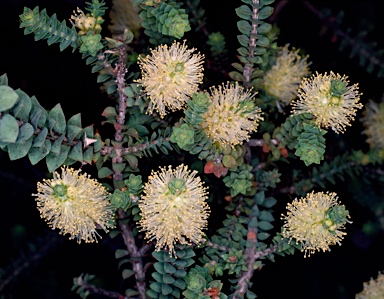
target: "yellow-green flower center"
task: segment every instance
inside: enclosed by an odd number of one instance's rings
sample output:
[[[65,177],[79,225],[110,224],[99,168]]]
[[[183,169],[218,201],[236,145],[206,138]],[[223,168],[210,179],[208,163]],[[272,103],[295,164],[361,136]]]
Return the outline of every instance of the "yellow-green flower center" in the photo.
[[[63,201],[67,200],[67,186],[63,184],[59,184],[54,186],[53,191],[54,196],[59,197],[61,198],[59,199]]]
[[[185,68],[185,64],[182,62],[178,62],[174,63],[171,63],[169,67],[170,71],[169,75],[172,79],[173,78],[179,73],[183,72]]]
[[[174,195],[179,195],[185,191],[186,189],[186,185],[184,180],[179,178],[175,178],[175,179],[168,183],[168,187],[170,192]]]

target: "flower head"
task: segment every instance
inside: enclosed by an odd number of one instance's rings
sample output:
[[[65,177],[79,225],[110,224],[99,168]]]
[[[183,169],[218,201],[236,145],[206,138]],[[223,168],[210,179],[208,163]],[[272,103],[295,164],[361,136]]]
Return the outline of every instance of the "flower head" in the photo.
[[[315,116],[317,125],[326,128],[330,127],[337,133],[344,133],[346,126],[350,126],[350,121],[353,120],[357,109],[362,109],[362,104],[358,103],[360,96],[357,83],[348,87],[348,76],[335,75],[332,71],[330,75],[317,73],[310,78],[304,78],[299,88],[299,99],[293,102],[293,113],[296,114],[309,112]]]
[[[357,294],[355,298],[358,299],[375,299],[384,298],[384,276],[383,274],[379,272],[378,277],[374,280],[372,277],[369,282],[364,282],[363,287],[363,291]]]
[[[285,219],[282,235],[290,240],[294,239],[298,242],[302,243],[302,250],[305,251],[305,256],[309,251],[309,255],[320,250],[324,251],[329,250],[329,245],[339,244],[343,237],[346,233],[341,231],[348,220],[349,214],[343,205],[339,205],[337,201],[337,197],[336,193],[325,193],[321,192],[315,193],[313,191],[305,197],[298,200],[297,197],[292,203],[288,203],[287,209],[288,211],[287,216],[283,215],[282,219]]]
[[[236,83],[235,85],[227,83],[227,85],[219,86],[218,88],[214,87],[210,90],[211,94],[210,98],[212,102],[207,111],[200,116],[205,119],[200,125],[207,135],[213,142],[217,142],[224,147],[227,145],[233,146],[249,139],[251,133],[257,130],[260,120],[263,120],[261,109],[257,107],[253,99],[254,95],[249,90],[245,91],[243,87],[240,86]]]
[[[101,16],[95,17],[91,14],[87,14],[85,15],[83,11],[77,7],[77,11],[73,11],[74,14],[71,17],[70,21],[72,25],[80,29],[81,30],[77,33],[80,35],[85,35],[90,31],[91,31],[96,34],[101,32],[101,25],[104,21]]]
[[[371,146],[379,149],[384,150],[384,101],[378,104],[370,100],[365,109],[363,118],[361,119],[365,127],[365,129],[362,133],[366,134],[368,138],[366,139],[367,143]]]
[[[47,180],[37,184],[38,193],[32,195],[36,196],[37,207],[40,212],[41,217],[46,220],[52,229],[56,228],[60,229],[60,234],[69,234],[71,239],[77,239],[79,244],[83,239],[86,242],[92,242],[97,241],[97,237],[100,237],[96,230],[97,226],[107,232],[109,228],[113,227],[113,215],[108,200],[108,194],[104,187],[98,182],[90,177],[86,174],[79,174],[80,170],[76,170],[71,168],[63,167],[61,175],[57,172],[53,172],[53,179]]]
[[[150,97],[150,103],[147,113],[151,114],[154,110],[159,112],[160,117],[164,117],[167,113],[166,109],[173,111],[182,109],[191,95],[198,90],[198,84],[202,83],[203,73],[203,60],[204,56],[200,54],[191,54],[196,50],[193,48],[188,50],[185,41],[182,45],[175,41],[170,47],[167,45],[161,45],[150,52],[152,53],[144,58],[139,57],[138,63],[141,68],[142,78],[136,81],[143,86],[145,93]]]
[[[139,221],[143,231],[146,231],[146,237],[151,240],[156,239],[156,250],[167,248],[171,254],[174,254],[174,247],[176,243],[183,244],[198,243],[202,242],[203,234],[202,230],[207,226],[207,219],[209,215],[209,208],[206,202],[207,196],[206,188],[202,186],[202,183],[199,177],[195,177],[197,172],[188,170],[188,166],[180,165],[174,169],[170,166],[168,168],[162,168],[157,172],[152,171],[149,181],[144,186],[144,194],[139,201],[139,207],[141,210],[142,219]]]
[[[279,51],[275,63],[270,70],[267,71],[264,76],[263,85],[264,90],[270,95],[278,99],[282,105],[288,105],[291,101],[297,97],[299,85],[304,77],[309,76],[309,62],[307,62],[308,56],[302,57],[298,54],[299,50],[288,50],[288,43]]]

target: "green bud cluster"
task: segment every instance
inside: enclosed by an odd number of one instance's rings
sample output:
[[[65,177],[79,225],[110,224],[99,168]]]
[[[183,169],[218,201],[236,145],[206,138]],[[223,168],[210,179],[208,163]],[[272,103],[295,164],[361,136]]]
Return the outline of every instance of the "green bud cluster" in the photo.
[[[176,143],[182,149],[184,149],[186,145],[190,145],[194,143],[194,137],[195,133],[193,128],[188,125],[188,124],[185,123],[178,127],[175,126],[173,129],[172,136],[171,134],[170,141]]]
[[[247,196],[251,196],[255,194],[256,189],[253,185],[254,176],[251,172],[253,166],[246,164],[241,165],[236,171],[231,171],[229,176],[227,176],[222,180],[225,184],[230,190],[231,196],[233,197],[239,194],[242,194]]]
[[[242,272],[247,270],[247,268],[246,263],[244,258],[245,256],[243,250],[239,250],[231,249],[229,253],[221,255],[221,256],[225,263],[224,270],[228,270],[228,274],[233,274],[234,272],[237,276],[238,275]]]
[[[213,55],[217,55],[225,51],[225,47],[226,43],[225,44],[225,39],[224,35],[219,32],[215,32],[213,33],[209,34],[207,43],[210,47],[210,49]]]
[[[330,92],[331,96],[338,97],[339,97],[345,93],[346,91],[347,93],[347,82],[346,82],[342,80],[332,80],[331,83]]]
[[[80,49],[80,53],[88,53],[92,56],[96,56],[97,52],[103,48],[103,44],[101,42],[101,35],[99,34],[95,34],[91,31],[88,31],[87,35],[83,35],[80,37],[81,43]]]
[[[325,139],[323,136],[327,131],[323,130],[316,126],[304,123],[303,126],[304,131],[299,135],[297,145],[294,147],[296,148],[295,155],[300,157],[301,161],[302,159],[307,166],[313,163],[320,164],[320,161],[324,159],[325,147]]]
[[[174,1],[170,1],[166,3],[162,2],[158,7],[146,6],[142,6],[143,10],[140,14],[140,18],[142,19],[142,26],[146,29],[146,33],[155,38],[157,38],[156,33],[159,33],[163,35],[170,36],[174,37],[179,39],[183,37],[184,33],[191,30],[187,14],[186,14],[185,10],[180,8],[182,5]]]
[[[212,276],[209,273],[209,269],[205,267],[195,266],[197,267],[192,268],[188,274],[185,279],[186,285],[186,290],[182,294],[185,298],[190,299],[206,299],[213,298],[209,295],[209,291],[216,290],[214,291],[218,294],[218,298],[224,299],[228,297],[220,292],[223,286],[220,280],[213,280]]]

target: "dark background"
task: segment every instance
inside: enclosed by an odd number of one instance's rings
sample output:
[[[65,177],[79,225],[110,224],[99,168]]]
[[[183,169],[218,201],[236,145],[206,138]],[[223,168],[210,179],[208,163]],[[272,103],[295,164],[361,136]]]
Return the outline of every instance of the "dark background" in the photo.
[[[114,256],[114,250],[122,247],[121,240],[105,237],[97,244],[78,244],[51,231],[40,217],[31,194],[36,192],[36,183],[46,176],[47,171],[43,161],[33,168],[26,159],[10,162],[6,153],[0,152],[0,228],[0,281],[10,281],[3,290],[5,298],[79,298],[75,293],[70,291],[73,277],[86,273],[97,274],[101,285],[108,289],[123,292],[125,286],[121,279]],[[351,213],[353,224],[347,226],[348,233],[341,247],[335,245],[329,253],[318,253],[304,260],[302,252],[283,258],[277,257],[275,263],[267,261],[264,269],[255,272],[253,290],[261,298],[341,298],[353,298],[356,293],[362,291],[362,283],[384,269],[383,248],[383,232],[373,211],[359,199],[359,192],[372,194],[372,200],[379,206],[382,201],[380,184],[362,185],[358,192],[353,187],[357,181],[348,180],[329,186],[329,191],[336,191]],[[30,96],[35,95],[41,104],[48,110],[60,102],[67,117],[82,111],[83,127],[94,123],[100,131],[109,131],[100,125],[102,110],[108,105],[114,105],[108,96],[100,92],[96,77],[77,52],[72,54],[69,48],[61,53],[57,45],[47,46],[46,40],[35,42],[32,35],[24,36],[18,20],[24,6],[46,8],[50,16],[55,12],[60,20],[68,19],[77,6],[83,9],[85,1],[65,0],[48,1],[38,0],[2,0],[0,12],[0,74],[7,73],[11,88],[20,88]],[[370,98],[378,101],[384,92],[383,79],[367,73],[358,63],[358,58],[349,59],[349,49],[339,52],[340,41],[335,38],[331,30],[306,8],[302,1],[289,1],[284,5],[277,1],[281,9],[272,17],[280,29],[279,46],[287,43],[308,53],[312,62],[311,69],[320,73],[332,71],[348,75],[352,83],[358,82],[363,95],[361,100],[364,105]],[[346,13],[342,23],[343,30],[351,29],[351,35],[355,36],[359,30],[368,30],[366,41],[378,42],[377,49],[382,49],[384,45],[383,35],[384,23],[382,16],[384,5],[379,1],[309,1],[320,10],[328,7],[334,16],[342,10]],[[238,46],[235,7],[242,5],[241,1],[225,0],[202,1],[207,13],[208,29],[212,32],[220,31],[226,36],[229,53],[229,62],[237,62],[235,50]],[[327,150],[336,154],[350,149],[367,148],[361,135],[362,125],[357,120],[343,137],[327,133]],[[199,35],[190,33],[185,38],[197,39],[196,48],[202,47]],[[217,74],[215,80],[225,81],[229,79]],[[281,224],[277,207],[277,224]],[[14,269],[23,269],[17,274]],[[229,66],[228,71],[234,70]]]

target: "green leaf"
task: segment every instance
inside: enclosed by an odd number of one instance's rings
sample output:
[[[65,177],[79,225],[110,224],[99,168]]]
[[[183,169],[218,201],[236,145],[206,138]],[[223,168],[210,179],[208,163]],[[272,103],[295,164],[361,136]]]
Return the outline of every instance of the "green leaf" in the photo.
[[[35,165],[45,157],[47,156],[49,152],[51,147],[51,143],[49,140],[45,140],[44,145],[40,147],[32,147],[28,154],[28,157],[32,165]]]
[[[165,296],[170,294],[170,292],[171,294],[173,290],[172,287],[167,284],[164,284],[163,282],[162,287],[162,292],[160,293],[163,293],[161,294]]]
[[[56,153],[54,154],[59,154],[60,152],[62,143],[65,137],[64,135],[61,135],[59,138],[54,141],[51,148],[51,152]]]
[[[15,117],[20,119],[25,122],[29,122],[29,113],[31,112],[32,106],[31,98],[25,93],[22,90],[18,89],[14,91],[18,94],[19,98],[19,99],[15,106],[12,108],[13,114]]]
[[[258,192],[254,197],[255,203],[258,205],[264,204],[263,203],[265,199],[265,197],[264,192]]]
[[[171,264],[169,263],[165,263],[164,265],[164,269],[166,273],[172,274],[176,272],[176,268]]]
[[[14,90],[8,86],[4,85],[0,85],[0,112],[2,112],[11,109],[16,103],[19,97],[17,93]]]
[[[176,279],[173,284],[175,286],[181,289],[182,290],[184,290],[186,288],[186,284],[185,284],[184,280],[180,279]]]
[[[39,128],[44,127],[47,117],[47,113],[46,111],[40,104],[34,96],[32,98],[31,96],[32,110],[31,108],[30,121],[32,125],[33,125],[35,129]]]
[[[33,137],[30,137],[29,139],[19,143],[16,143],[8,144],[7,148],[10,159],[10,160],[14,160],[19,159],[27,155],[30,148],[31,148]]]
[[[134,274],[134,271],[129,269],[125,269],[122,271],[122,275],[123,279],[126,279],[130,277]]]
[[[82,147],[82,143],[80,140],[72,149],[69,154],[68,157],[76,161],[83,161],[83,154]]]
[[[272,207],[276,204],[277,200],[276,199],[272,197],[267,197],[269,198],[266,198],[262,205],[267,208],[271,208]]]
[[[51,173],[59,167],[64,163],[68,155],[70,148],[69,146],[65,145],[61,145],[59,154],[56,154],[51,151],[46,158],[46,162],[49,172],[51,172]]]
[[[8,114],[4,114],[0,119],[0,142],[5,142],[12,143],[16,142],[19,132],[19,128],[17,120],[12,116]]]
[[[138,158],[136,156],[129,154],[127,155],[125,155],[124,158],[128,161],[129,165],[132,169],[136,169],[138,166]]]
[[[89,147],[83,154],[83,161],[89,164],[92,164],[93,154],[93,147]]]
[[[162,283],[156,282],[154,282],[150,284],[150,288],[156,292],[159,293],[161,292],[161,289]]]
[[[17,143],[22,142],[23,142],[28,139],[33,135],[34,131],[34,130],[33,126],[29,123],[26,123],[19,128],[19,133],[16,141]]]
[[[113,174],[113,171],[110,169],[106,167],[101,167],[103,168],[99,169],[98,173],[98,177],[100,178],[104,178],[109,176]]]
[[[263,7],[259,12],[258,15],[258,19],[261,20],[265,19],[272,15],[273,11],[274,11],[273,7],[267,6]]]
[[[267,34],[272,29],[272,25],[268,23],[262,23],[264,24],[260,24],[257,28],[258,33],[261,34]]]
[[[230,78],[236,81],[242,82],[245,81],[245,77],[243,75],[236,71],[233,71],[227,74],[231,77]]]
[[[81,120],[81,114],[79,113],[74,115],[68,120],[67,125],[70,126],[70,125],[73,126],[82,127]]]
[[[258,232],[257,236],[258,240],[262,241],[267,239],[270,235],[269,233],[263,232]]]
[[[240,32],[244,34],[249,35],[252,30],[252,27],[250,23],[244,20],[241,20],[237,22],[237,26]]]
[[[262,220],[268,221],[270,222],[274,220],[274,216],[273,218],[272,213],[265,210],[264,210],[260,212],[259,219]]]
[[[67,132],[68,142],[72,142],[82,131],[83,129],[80,127],[72,125],[68,125],[67,130]]]
[[[158,273],[162,274],[166,274],[165,270],[164,269],[164,263],[162,262],[156,262],[155,264],[154,262],[154,267]]]
[[[47,128],[43,128],[34,140],[33,145],[33,147],[39,147],[43,146],[44,143],[46,139],[48,133],[48,129]]]
[[[163,282],[167,284],[172,284],[175,280],[172,276],[168,274],[164,274],[163,277]]]
[[[0,85],[8,85],[8,78],[6,73],[4,73],[4,74],[0,76]]]
[[[273,228],[273,226],[270,222],[266,221],[259,221],[258,224],[258,228],[259,228],[265,231],[269,230]]]
[[[260,37],[258,40],[257,38],[256,45],[261,47],[265,47],[269,46],[270,43],[268,38],[266,37],[262,37],[264,36]]]
[[[49,128],[61,134],[65,134],[66,130],[66,122],[65,117],[60,104],[58,104],[49,112],[48,116],[49,124]]]
[[[252,10],[247,5],[243,5],[235,9],[237,15],[241,18],[245,20],[251,20],[252,18]]]
[[[127,250],[121,249],[117,249],[115,253],[115,258],[118,259],[128,255],[129,254]]]

